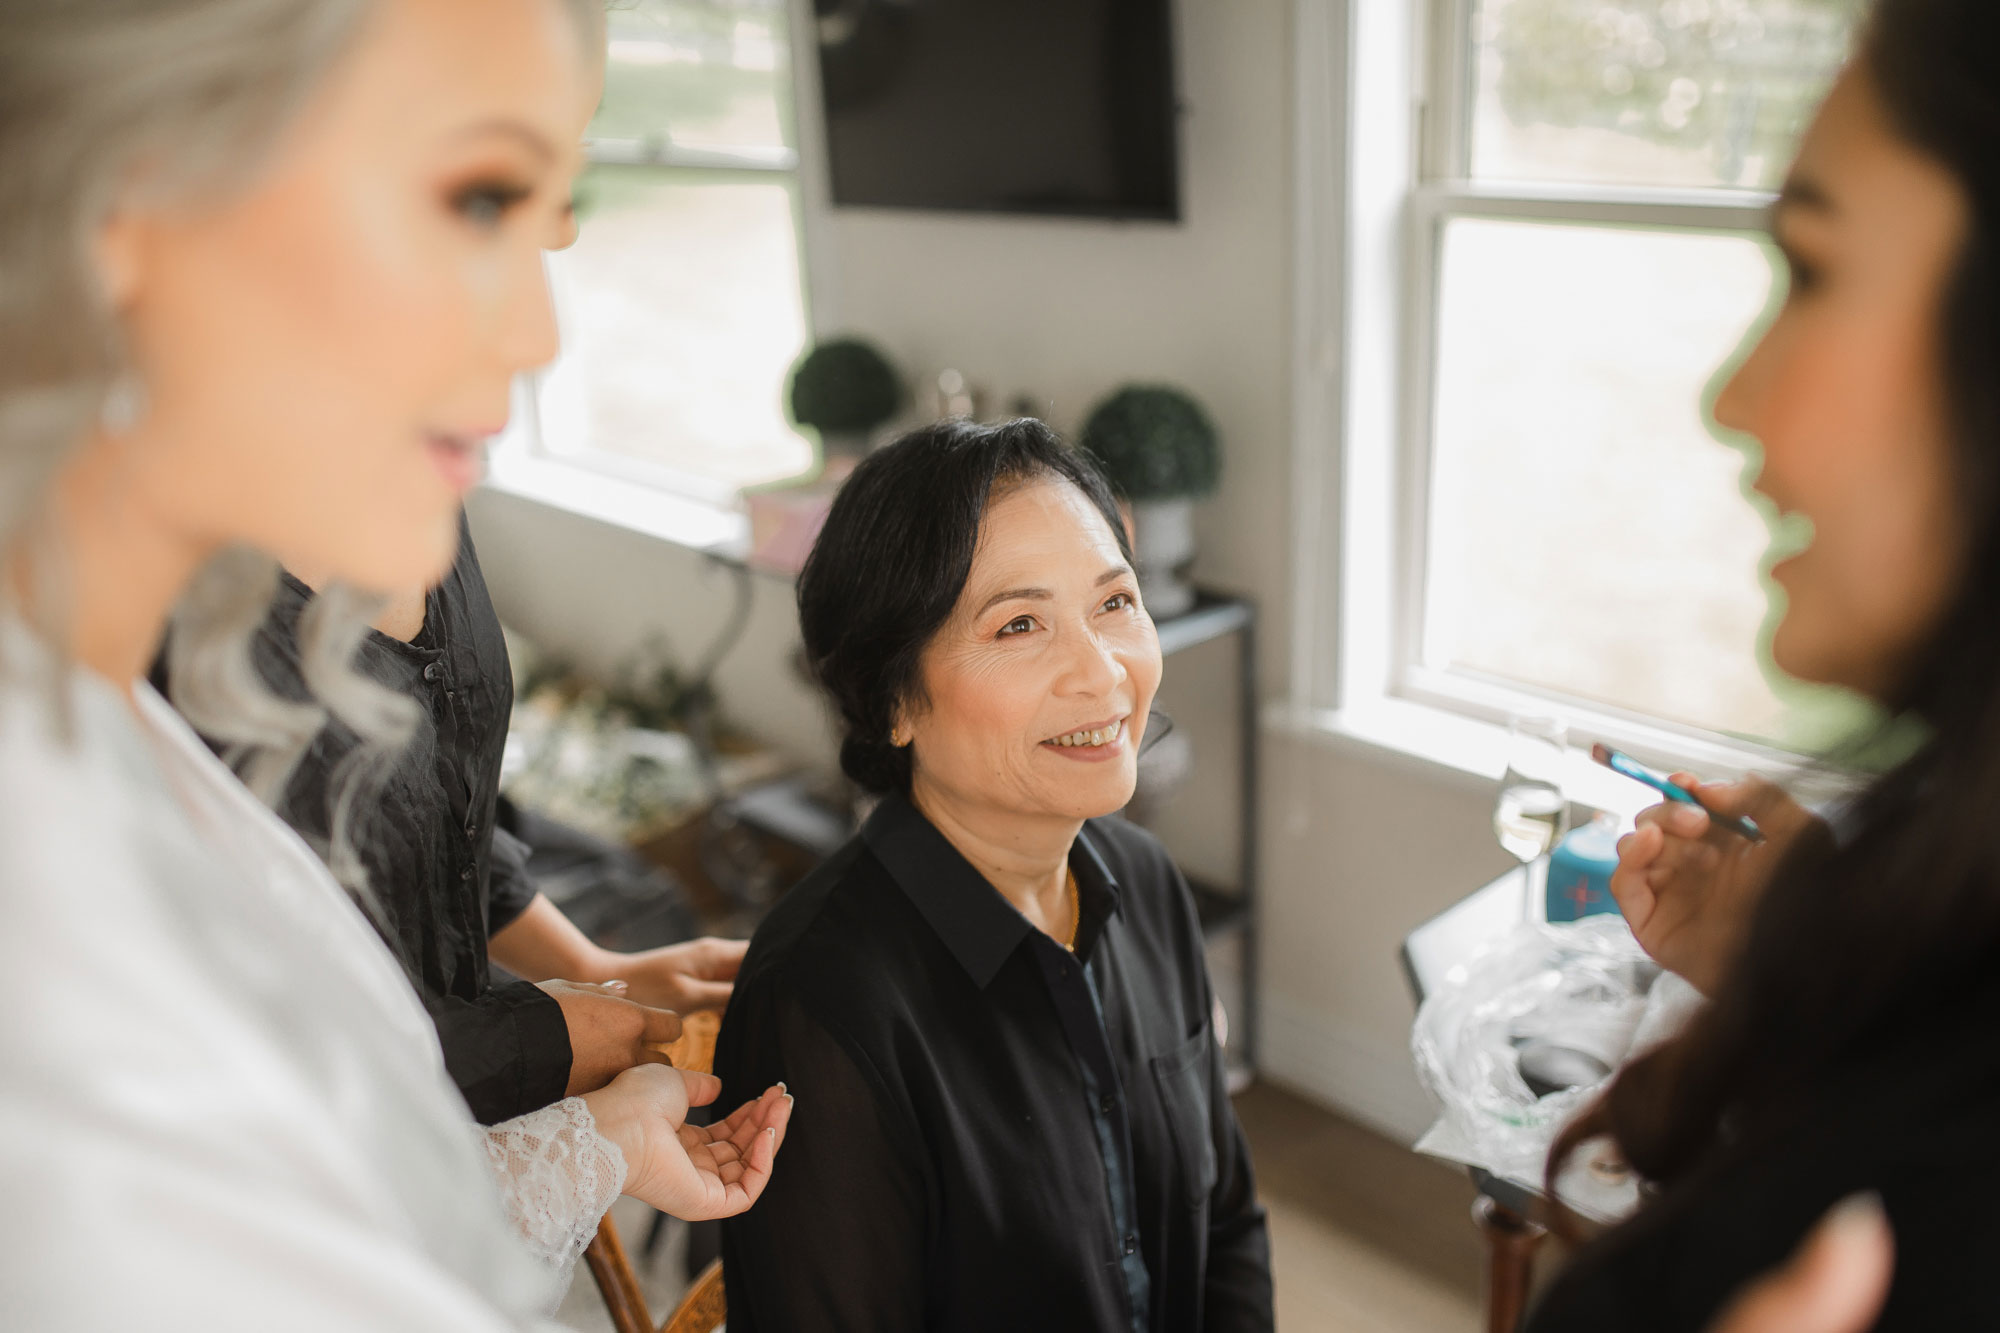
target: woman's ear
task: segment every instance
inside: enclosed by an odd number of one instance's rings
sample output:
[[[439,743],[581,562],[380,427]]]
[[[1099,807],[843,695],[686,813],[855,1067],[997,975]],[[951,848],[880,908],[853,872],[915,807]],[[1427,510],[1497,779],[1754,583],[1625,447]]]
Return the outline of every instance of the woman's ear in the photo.
[[[131,212],[121,209],[113,212],[99,227],[95,247],[99,279],[108,305],[114,311],[125,311],[137,298],[141,286],[142,258],[145,247],[145,223]]]
[[[912,744],[915,738],[915,719],[914,712],[907,703],[896,705],[891,713],[890,742],[895,748],[902,749]]]

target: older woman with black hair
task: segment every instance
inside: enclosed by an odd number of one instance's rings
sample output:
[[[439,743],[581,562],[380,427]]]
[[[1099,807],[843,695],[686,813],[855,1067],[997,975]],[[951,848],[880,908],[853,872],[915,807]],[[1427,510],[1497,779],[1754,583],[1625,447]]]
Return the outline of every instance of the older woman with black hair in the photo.
[[[804,647],[843,724],[842,767],[883,800],[859,835],[780,904],[755,937],[721,1033],[716,1070],[732,1091],[783,1079],[805,1108],[787,1137],[787,1168],[754,1211],[723,1232],[732,1328],[740,1330],[1119,1330],[1124,1333],[1270,1329],[1273,1320],[1267,1234],[1245,1143],[1228,1100],[1198,922],[1184,880],[1152,836],[1112,816],[1132,796],[1139,745],[1163,668],[1155,631],[1140,601],[1119,513],[1100,473],[1039,421],[941,424],[909,435],[867,459],[844,485],[798,585]]]

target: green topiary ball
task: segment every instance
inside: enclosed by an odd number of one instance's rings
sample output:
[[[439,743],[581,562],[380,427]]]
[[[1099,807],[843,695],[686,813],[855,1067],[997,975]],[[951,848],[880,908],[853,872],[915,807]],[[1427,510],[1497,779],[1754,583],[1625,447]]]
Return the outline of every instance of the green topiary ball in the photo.
[[[1100,462],[1116,490],[1127,499],[1137,501],[1204,497],[1213,493],[1219,483],[1220,453],[1217,431],[1204,410],[1188,395],[1171,387],[1134,385],[1119,390],[1092,411],[1081,432],[1081,446]]]
[[[792,419],[798,424],[826,433],[868,432],[894,416],[902,402],[902,385],[890,363],[873,345],[859,339],[845,338],[822,343],[811,349],[793,368],[788,394]]]

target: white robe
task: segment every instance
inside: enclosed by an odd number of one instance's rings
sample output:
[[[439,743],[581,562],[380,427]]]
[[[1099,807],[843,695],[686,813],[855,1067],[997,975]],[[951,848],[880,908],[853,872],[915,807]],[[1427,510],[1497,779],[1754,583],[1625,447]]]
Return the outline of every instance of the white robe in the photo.
[[[56,1333],[65,1330],[497,1330],[539,1327],[575,1257],[623,1182],[623,1161],[574,1099],[488,1133],[475,1124],[446,1074],[433,1028],[391,954],[314,853],[235,779],[156,693],[138,684],[138,711],[98,676],[72,671],[70,734],[62,734],[39,650],[14,632],[0,645],[13,669],[0,678],[0,1328]]]

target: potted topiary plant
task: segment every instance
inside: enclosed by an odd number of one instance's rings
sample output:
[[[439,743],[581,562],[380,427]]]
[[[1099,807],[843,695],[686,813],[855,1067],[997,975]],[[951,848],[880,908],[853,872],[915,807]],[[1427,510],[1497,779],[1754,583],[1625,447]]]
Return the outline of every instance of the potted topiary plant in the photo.
[[[1194,589],[1182,576],[1196,553],[1191,519],[1194,501],[1212,494],[1219,483],[1220,453],[1216,429],[1202,408],[1184,392],[1165,386],[1132,385],[1122,388],[1093,409],[1082,430],[1081,445],[1100,462],[1113,485],[1131,506],[1135,558],[1142,596],[1154,618],[1165,619],[1187,612],[1195,602]]]
[[[903,401],[903,386],[893,367],[871,343],[855,338],[840,338],[817,344],[793,368],[788,391],[790,413],[795,424],[815,430],[820,438],[823,463],[841,459],[850,462],[866,453],[871,433],[896,415]]]

